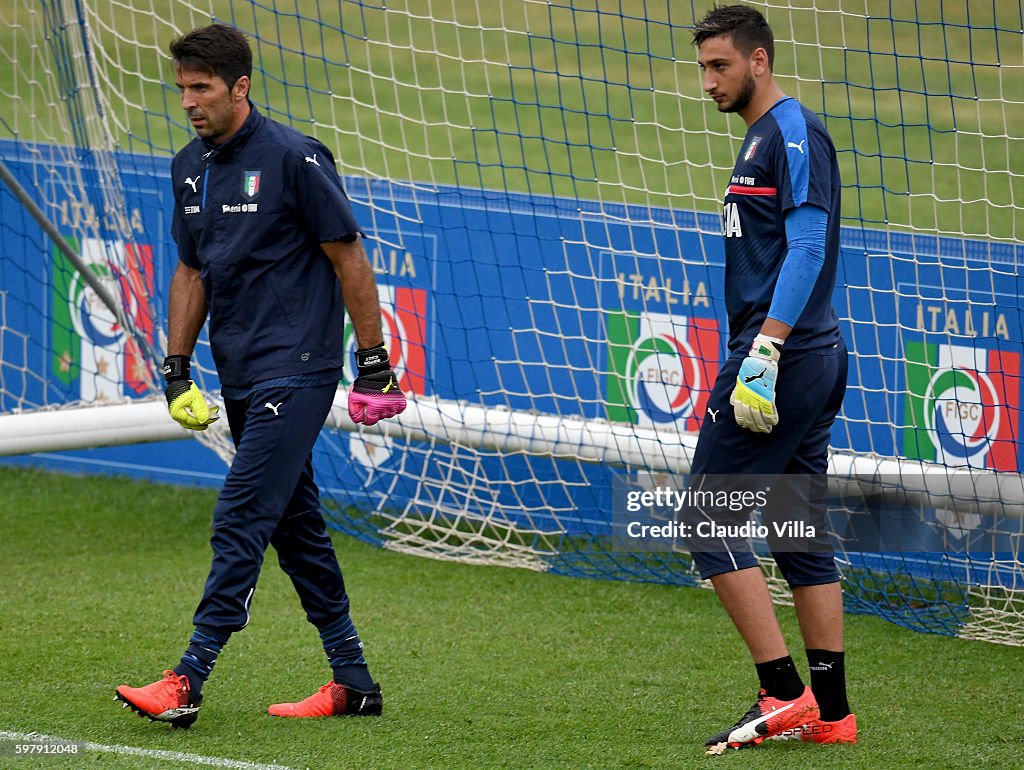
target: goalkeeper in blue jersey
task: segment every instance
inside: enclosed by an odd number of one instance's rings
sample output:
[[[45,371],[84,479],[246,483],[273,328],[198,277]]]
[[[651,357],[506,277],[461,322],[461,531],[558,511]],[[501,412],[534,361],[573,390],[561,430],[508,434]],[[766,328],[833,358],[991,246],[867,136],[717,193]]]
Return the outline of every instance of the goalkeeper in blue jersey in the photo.
[[[705,90],[723,113],[737,112],[748,128],[725,195],[723,223],[726,256],[725,295],[729,324],[729,353],[711,393],[692,464],[692,474],[804,474],[825,477],[831,428],[845,393],[847,355],[831,300],[836,278],[840,222],[840,178],[834,145],[819,118],[784,93],[773,79],[774,34],[756,9],[736,5],[713,8],[692,31]],[[708,550],[693,549],[693,557],[702,577],[710,581],[753,657],[761,688],[755,704],[733,727],[711,737],[706,744],[712,752],[758,744],[767,738],[782,737],[824,743],[856,743],[856,721],[846,700],[842,592],[831,546],[810,550],[771,548],[779,569],[791,587],[809,665],[811,686],[806,688],[788,652],[760,566],[744,541],[725,537]]]
[[[317,627],[333,674],[332,681],[303,701],[271,705],[270,714],[286,717],[381,714],[382,696],[363,656],[363,647],[349,614],[349,597],[323,517],[313,473],[312,448],[327,417],[342,373],[344,312],[349,313],[358,342],[357,375],[349,394],[348,409],[353,421],[369,425],[402,412],[406,405],[385,351],[375,277],[360,240],[361,234],[329,150],[323,144],[260,114],[248,98],[253,57],[247,40],[236,28],[215,24],[188,33],[170,44],[183,106],[197,136],[175,156],[171,168],[174,202],[172,229],[180,260],[170,286],[167,357],[163,364],[170,415],[188,429],[203,430],[220,416],[190,378],[190,358],[204,322],[209,318],[209,336],[236,453],[213,512],[212,567],[193,620],[195,628],[179,664],[147,687],[118,686],[116,697],[139,714],[180,727],[190,727],[199,713],[203,685],[229,635],[245,627],[266,547],[273,544],[281,567],[291,579],[309,621]]]

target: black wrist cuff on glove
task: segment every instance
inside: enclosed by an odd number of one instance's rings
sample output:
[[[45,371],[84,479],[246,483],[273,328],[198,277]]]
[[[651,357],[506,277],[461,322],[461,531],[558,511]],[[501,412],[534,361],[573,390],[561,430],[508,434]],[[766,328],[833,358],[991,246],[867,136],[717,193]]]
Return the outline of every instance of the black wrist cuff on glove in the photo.
[[[389,370],[390,366],[388,354],[386,348],[382,344],[371,348],[356,350],[356,359],[358,376],[366,376]]]
[[[192,384],[191,380],[185,379],[186,380],[178,379],[168,383],[165,389],[165,397],[169,405],[177,398],[191,388]]]
[[[165,358],[163,364],[162,370],[166,382],[169,383],[180,380],[190,380],[190,356],[182,355],[172,355]]]

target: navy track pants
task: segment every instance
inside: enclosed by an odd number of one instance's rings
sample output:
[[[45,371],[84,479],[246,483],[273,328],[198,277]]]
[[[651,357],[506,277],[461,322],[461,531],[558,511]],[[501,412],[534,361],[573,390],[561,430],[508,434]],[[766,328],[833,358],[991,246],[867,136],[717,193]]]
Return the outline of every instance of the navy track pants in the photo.
[[[349,612],[349,602],[340,568],[320,510],[319,492],[313,477],[312,449],[327,416],[335,393],[336,383],[311,387],[269,387],[255,390],[247,399],[226,400],[226,413],[237,452],[215,506],[212,538],[213,558],[203,597],[195,611],[194,625],[218,628],[228,633],[242,629],[249,622],[249,609],[267,546],[274,545],[281,567],[293,583],[309,621],[320,629]]]

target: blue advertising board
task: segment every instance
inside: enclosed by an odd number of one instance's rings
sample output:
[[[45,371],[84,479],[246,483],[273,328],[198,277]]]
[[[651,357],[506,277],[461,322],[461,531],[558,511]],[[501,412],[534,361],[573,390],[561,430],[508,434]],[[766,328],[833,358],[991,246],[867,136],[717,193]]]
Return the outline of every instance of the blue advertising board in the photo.
[[[724,254],[718,215],[623,206],[503,192],[351,178],[344,180],[367,235],[367,247],[380,284],[385,323],[407,393],[536,413],[626,422],[665,431],[666,439],[697,429],[729,335],[723,302]],[[833,448],[1005,471],[1020,471],[1024,454],[1021,432],[1022,247],[1014,245],[844,227],[835,303],[853,359],[843,414],[833,430]],[[112,344],[116,331],[89,302],[54,249],[43,245],[51,260],[37,264],[45,235],[11,196],[1,195],[4,258],[0,262],[6,329],[39,345],[4,345],[4,372],[31,371],[18,396],[33,404],[143,394],[130,339]],[[128,209],[119,215],[143,242],[132,250],[116,245],[115,227],[104,221],[102,202],[71,206],[59,192],[94,162],[88,156],[58,163],[68,178],[40,173],[67,151],[0,141],[0,157],[30,191],[45,179],[37,199],[60,230],[70,236],[82,221],[95,221],[99,243],[77,243],[81,251],[118,249],[125,269],[118,280],[136,318],[165,319],[167,287],[178,259],[168,230],[173,196],[168,159],[122,155],[119,165]],[[562,479],[561,485],[501,486],[497,504],[528,512],[533,525],[594,533],[608,526],[612,481],[606,466],[483,452],[473,460],[509,479]],[[225,471],[221,461],[192,441],[150,446],[70,452],[45,458],[53,466],[98,467],[162,478],[216,482]],[[352,502],[379,500],[386,487],[393,505],[414,492],[416,478],[449,472],[454,453],[406,453],[389,445],[399,481],[368,473],[355,454],[349,464],[334,463],[330,487],[345,490]],[[112,395],[79,375],[85,365],[111,368]],[[344,436],[325,437],[334,455],[353,452]],[[0,393],[0,413],[16,407],[6,389]]]

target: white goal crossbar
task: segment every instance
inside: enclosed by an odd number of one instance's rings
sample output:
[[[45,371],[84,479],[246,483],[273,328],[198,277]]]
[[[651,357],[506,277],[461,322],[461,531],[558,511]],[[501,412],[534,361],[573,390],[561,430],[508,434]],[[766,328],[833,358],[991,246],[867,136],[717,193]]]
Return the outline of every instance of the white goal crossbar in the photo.
[[[421,396],[410,400],[403,415],[360,430],[401,440],[440,440],[447,443],[510,454],[554,457],[651,471],[687,474],[697,439],[695,434],[585,419],[522,412]],[[951,468],[920,462],[831,451],[829,459],[830,489],[841,494],[898,494],[926,506],[982,514],[1001,513],[1016,519],[1024,518],[1024,475]],[[73,409],[28,412],[0,416],[0,456],[7,456],[184,439],[196,436],[169,419],[163,399],[145,399]],[[347,415],[347,389],[339,388],[325,426],[350,432],[358,429]],[[898,480],[899,490],[893,490],[893,481]]]

